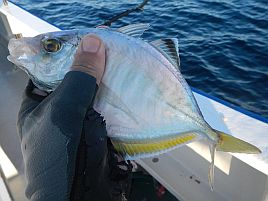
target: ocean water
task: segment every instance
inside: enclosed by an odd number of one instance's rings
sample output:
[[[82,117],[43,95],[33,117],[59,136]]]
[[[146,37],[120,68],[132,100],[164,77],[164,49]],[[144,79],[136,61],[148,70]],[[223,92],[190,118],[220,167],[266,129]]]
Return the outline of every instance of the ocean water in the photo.
[[[174,37],[178,38],[180,53],[182,72],[190,86],[194,87],[208,94],[224,100],[267,118],[268,118],[268,6],[267,0],[224,0],[220,1],[214,0],[173,0],[167,1],[151,0],[142,12],[134,13],[115,22],[112,26],[115,28],[134,23],[150,23],[152,28],[144,34],[144,39],[149,41],[160,38]],[[99,1],[93,0],[89,1],[83,0],[77,1],[71,0],[67,1],[63,0],[46,1],[42,0],[11,0],[16,4],[24,8],[33,14],[57,26],[62,29],[75,29],[93,27],[102,23],[111,17],[134,6],[142,1],[136,1],[124,0],[120,1],[110,0]]]

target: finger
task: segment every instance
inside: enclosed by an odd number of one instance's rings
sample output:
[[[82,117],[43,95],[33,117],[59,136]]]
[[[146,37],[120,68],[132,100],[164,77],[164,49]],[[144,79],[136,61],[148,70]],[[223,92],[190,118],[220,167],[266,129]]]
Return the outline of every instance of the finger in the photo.
[[[72,71],[80,71],[88,74],[96,78],[97,85],[98,84],[99,84],[103,75],[105,67],[105,47],[103,43],[97,36],[93,35],[86,35],[82,40],[77,50],[73,64],[71,68]]]

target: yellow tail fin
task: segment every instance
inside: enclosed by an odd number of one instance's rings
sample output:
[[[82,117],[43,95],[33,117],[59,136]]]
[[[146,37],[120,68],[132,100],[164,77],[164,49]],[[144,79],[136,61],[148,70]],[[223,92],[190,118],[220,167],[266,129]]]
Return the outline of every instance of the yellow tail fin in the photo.
[[[219,136],[220,138],[219,142],[216,149],[219,151],[228,152],[239,153],[256,154],[261,153],[261,150],[259,149],[255,146],[251,144],[239,139],[232,136],[224,133],[220,131],[214,130]]]

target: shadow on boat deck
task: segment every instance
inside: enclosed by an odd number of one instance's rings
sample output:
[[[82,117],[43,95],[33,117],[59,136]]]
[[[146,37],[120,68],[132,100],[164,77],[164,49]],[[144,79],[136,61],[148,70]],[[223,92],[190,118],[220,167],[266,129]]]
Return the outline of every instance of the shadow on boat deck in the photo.
[[[143,172],[138,172],[133,174],[133,185],[132,187],[130,201],[179,201],[173,195],[154,179],[151,175],[142,173]]]

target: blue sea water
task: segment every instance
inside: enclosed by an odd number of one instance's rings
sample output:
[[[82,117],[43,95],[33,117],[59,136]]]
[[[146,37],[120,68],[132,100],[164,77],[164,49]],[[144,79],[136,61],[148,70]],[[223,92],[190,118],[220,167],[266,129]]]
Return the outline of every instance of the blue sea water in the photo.
[[[268,118],[268,112],[268,4],[267,0],[224,0],[220,1],[214,0],[172,0],[168,1],[152,0],[145,7],[143,12],[133,13],[126,17],[114,23],[111,27],[118,27],[134,23],[150,23],[152,28],[144,34],[144,38],[149,41],[160,38],[173,37],[177,37],[179,41],[180,56],[181,60],[182,73],[190,85],[200,90],[253,112]],[[83,0],[77,1],[71,0],[67,1],[63,0],[46,1],[42,0],[13,0],[14,3],[24,8],[36,16],[40,17],[62,29],[75,29],[92,27],[102,23],[107,19],[117,14],[134,6],[142,1],[136,1],[124,0],[120,1],[110,0],[99,1],[93,0],[89,1]]]

